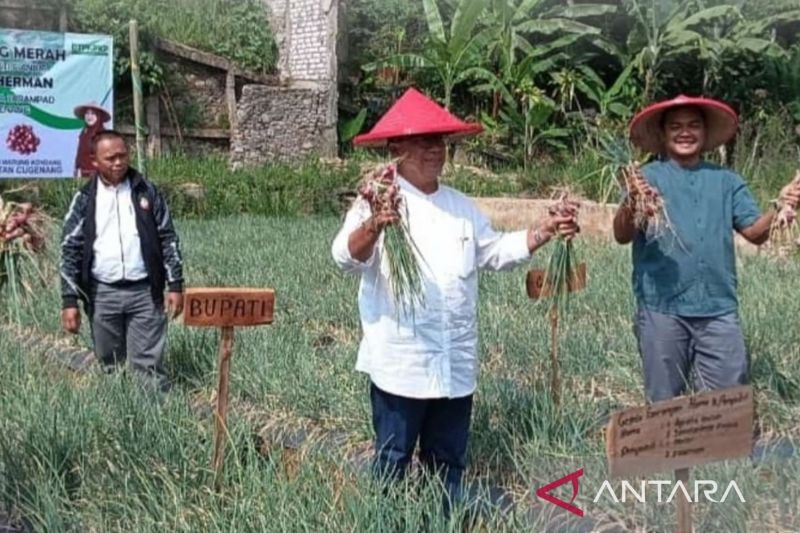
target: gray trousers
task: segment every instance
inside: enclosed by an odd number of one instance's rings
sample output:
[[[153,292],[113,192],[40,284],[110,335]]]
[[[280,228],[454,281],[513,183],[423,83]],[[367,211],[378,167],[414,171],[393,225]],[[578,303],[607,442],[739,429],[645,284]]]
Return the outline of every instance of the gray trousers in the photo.
[[[666,315],[639,307],[636,315],[634,327],[643,363],[645,389],[648,401],[653,402],[670,399],[685,393],[693,381],[695,390],[699,391],[726,388],[748,383],[749,377],[749,363],[738,315],[733,313],[717,317],[701,318]],[[693,372],[694,380],[689,379]]]
[[[91,320],[91,327],[95,353],[98,360],[106,372],[113,371],[127,359],[133,371],[147,382],[162,390],[167,389],[168,383],[162,362],[165,348],[167,325],[167,318],[163,309],[154,303],[148,281],[122,287],[118,287],[100,283],[93,284],[90,295],[93,305]]]

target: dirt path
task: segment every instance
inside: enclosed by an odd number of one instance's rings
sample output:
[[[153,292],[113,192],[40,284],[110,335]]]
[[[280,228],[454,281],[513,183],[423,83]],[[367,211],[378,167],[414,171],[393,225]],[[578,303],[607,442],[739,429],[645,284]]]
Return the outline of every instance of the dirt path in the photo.
[[[490,219],[497,229],[509,230],[526,228],[544,216],[548,207],[552,204],[552,200],[534,199],[504,198],[474,198],[478,206]],[[583,236],[599,239],[612,240],[613,218],[617,208],[617,204],[602,204],[585,200],[581,204],[580,221]],[[756,254],[762,251],[759,247],[752,245],[736,234],[735,241],[738,250],[747,254]]]

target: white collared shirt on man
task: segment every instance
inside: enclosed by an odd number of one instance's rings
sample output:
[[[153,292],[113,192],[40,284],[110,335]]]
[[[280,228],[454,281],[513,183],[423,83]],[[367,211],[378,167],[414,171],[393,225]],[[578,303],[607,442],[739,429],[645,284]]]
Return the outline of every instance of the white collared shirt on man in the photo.
[[[94,259],[92,265],[92,276],[100,282],[107,283],[142,280],[148,276],[142,254],[130,182],[127,178],[117,186],[108,185],[98,178],[95,219],[96,237],[93,245]]]
[[[403,178],[398,178],[402,198],[407,210],[411,235],[421,253],[425,285],[425,305],[414,310],[413,317],[401,315],[399,323],[388,280],[388,265],[383,252],[383,234],[379,239],[371,258],[363,263],[351,256],[348,245],[349,235],[370,216],[370,207],[359,198],[347,214],[343,226],[333,242],[332,255],[338,266],[346,272],[360,273],[359,306],[363,333],[356,368],[369,374],[376,386],[390,393],[411,398],[456,398],[472,394],[476,387],[479,366],[477,356],[477,317],[478,269],[500,270],[514,267],[530,259],[526,231],[506,233],[496,232],[471,199],[454,189],[441,185],[434,194],[424,194]]]

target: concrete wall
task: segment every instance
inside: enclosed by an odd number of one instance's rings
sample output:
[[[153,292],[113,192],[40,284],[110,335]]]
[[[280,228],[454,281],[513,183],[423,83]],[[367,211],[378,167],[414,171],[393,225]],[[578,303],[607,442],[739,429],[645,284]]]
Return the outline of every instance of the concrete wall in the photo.
[[[243,89],[237,112],[237,130],[231,142],[231,161],[234,167],[257,165],[272,161],[297,161],[311,156],[327,153],[326,140],[320,133],[328,126],[325,122],[329,96],[326,91],[319,89],[280,87],[271,87],[260,85],[247,85]]]
[[[325,84],[336,79],[336,49],[338,26],[338,0],[263,0],[269,12],[280,55],[278,67],[281,77],[292,82],[311,81]]]
[[[170,81],[169,98],[177,116],[182,118],[181,128],[228,128],[229,124],[225,88],[225,72],[218,69],[163,55],[165,71],[169,73]],[[160,113],[163,125],[170,125],[169,109],[165,106],[162,97],[160,105]]]
[[[237,131],[231,142],[231,164],[236,167],[276,160],[285,161],[298,160],[314,154],[330,158],[337,153],[337,44],[339,5],[337,0],[263,0],[269,12],[272,27],[279,50],[278,72],[285,87],[244,86],[237,107]]]

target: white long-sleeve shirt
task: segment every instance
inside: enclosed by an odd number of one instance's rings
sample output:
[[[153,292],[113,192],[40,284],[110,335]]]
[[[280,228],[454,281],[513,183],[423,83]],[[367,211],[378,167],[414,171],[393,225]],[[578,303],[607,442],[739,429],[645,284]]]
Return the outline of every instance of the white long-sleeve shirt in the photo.
[[[332,245],[333,258],[342,271],[360,274],[359,306],[363,335],[358,354],[356,369],[368,373],[376,386],[390,393],[410,398],[456,398],[472,394],[476,387],[479,366],[477,358],[477,309],[478,269],[502,270],[519,265],[530,258],[526,231],[503,233],[494,231],[488,220],[467,196],[442,184],[434,194],[425,194],[402,178],[398,178],[403,202],[407,208],[410,233],[421,254],[425,288],[425,307],[416,307],[412,316],[397,313],[389,285],[388,264],[383,253],[383,233],[379,239],[369,260],[361,262],[351,256],[348,245],[349,235],[371,215],[368,204],[359,198],[347,214],[343,225]]]
[[[96,236],[93,246],[94,256],[92,266],[92,276],[99,281],[107,283],[142,280],[148,276],[143,258],[132,198],[130,182],[127,178],[117,186],[107,185],[98,179],[95,219]]]

